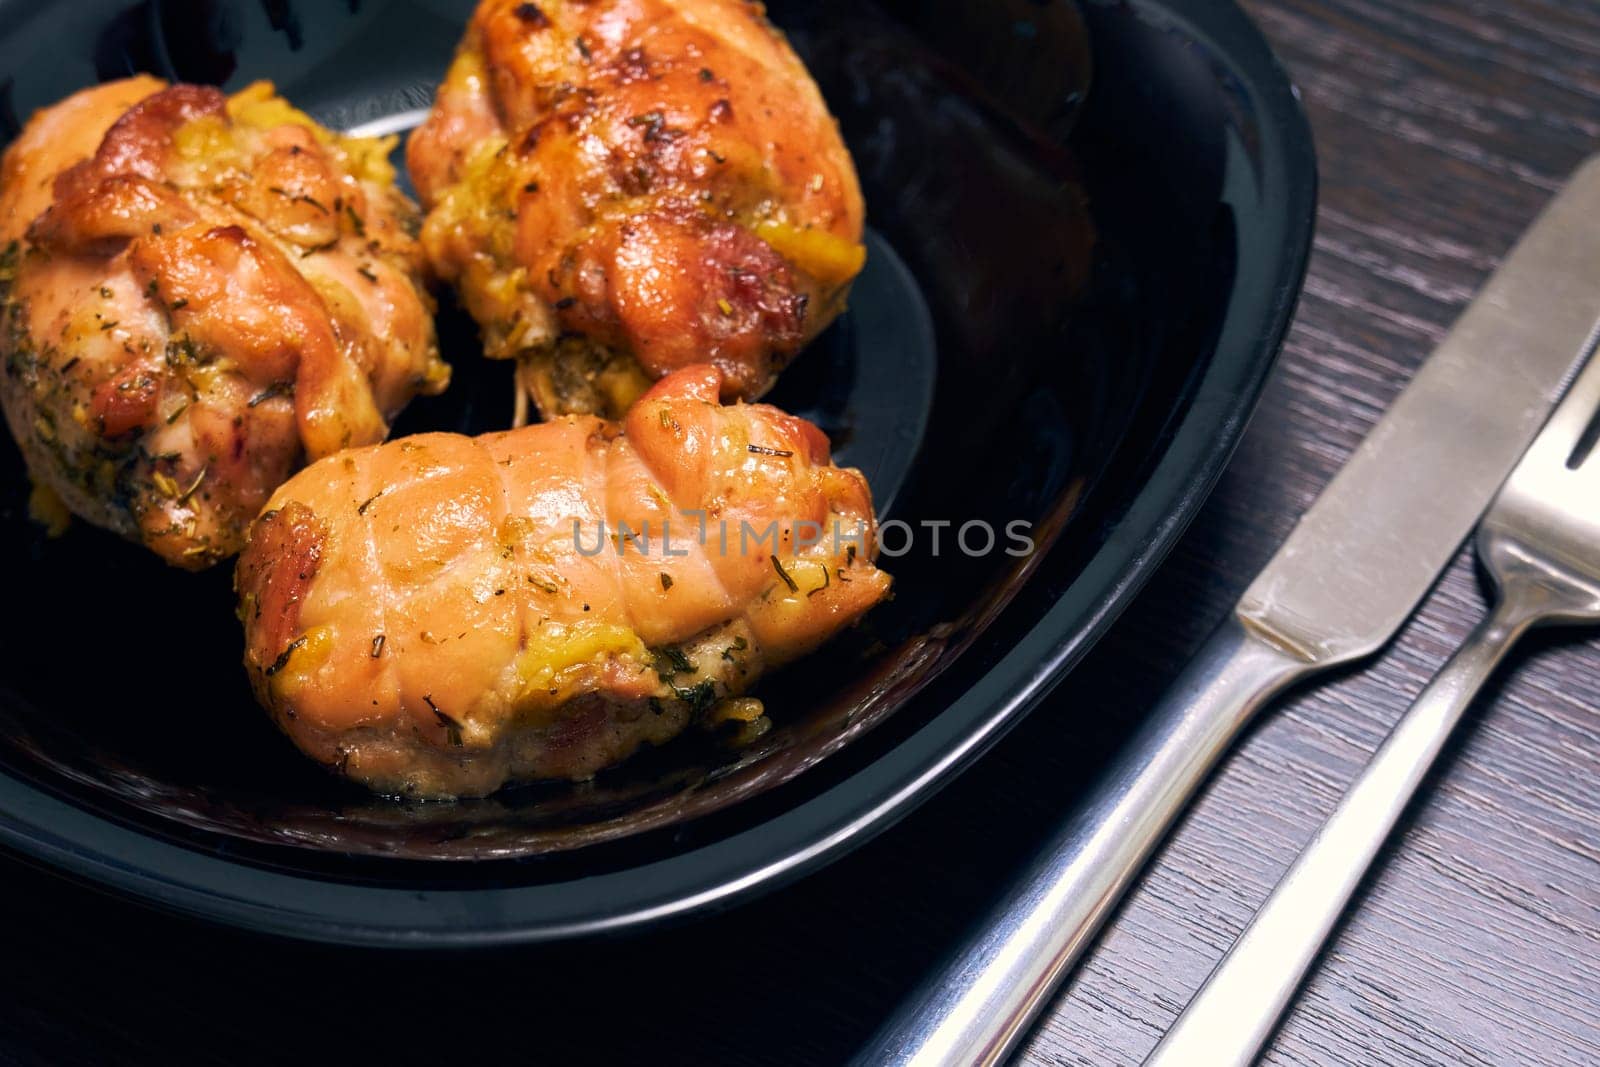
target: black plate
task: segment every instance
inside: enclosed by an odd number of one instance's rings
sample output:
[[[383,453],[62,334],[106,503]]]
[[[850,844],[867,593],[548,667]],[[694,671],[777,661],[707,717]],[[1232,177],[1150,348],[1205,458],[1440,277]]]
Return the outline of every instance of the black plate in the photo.
[[[225,572],[186,577],[86,527],[47,542],[22,514],[26,483],[13,448],[0,457],[0,554],[17,562],[0,649],[0,840],[24,855],[161,906],[266,931],[334,941],[414,945],[549,940],[680,916],[792,878],[876,834],[977,756],[1065,675],[1156,567],[1221,472],[1276,354],[1298,291],[1311,235],[1316,171],[1308,131],[1286,78],[1247,19],[1218,0],[1135,0],[1087,3],[821,0],[768,5],[813,69],[854,151],[868,196],[872,254],[850,311],[787,376],[773,399],[828,428],[843,460],[866,469],[889,520],[950,522],[937,553],[924,526],[907,554],[883,562],[897,577],[897,599],[820,655],[763,683],[777,728],[755,748],[732,752],[705,738],[674,742],[588,784],[513,789],[485,801],[443,805],[379,799],[322,774],[281,739],[248,698]],[[0,129],[80,86],[140,69],[233,87],[263,76],[324,121],[349,128],[424,107],[471,5],[457,0],[38,4],[0,1]],[[441,331],[459,379],[447,396],[415,405],[399,428],[499,429],[510,410],[506,369],[475,357],[470,324],[446,308]],[[1037,552],[969,557],[953,547],[956,526],[1029,522]]]

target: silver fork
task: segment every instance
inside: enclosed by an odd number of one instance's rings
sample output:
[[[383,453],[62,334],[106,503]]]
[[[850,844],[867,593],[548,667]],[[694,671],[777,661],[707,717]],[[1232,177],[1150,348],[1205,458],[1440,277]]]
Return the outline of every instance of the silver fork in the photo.
[[[1478,524],[1475,547],[1497,595],[1493,610],[1425,689],[1147,1061],[1145,1067],[1203,1067],[1253,1062],[1371,863],[1469,704],[1515,642],[1536,624],[1600,622],[1600,461],[1592,440],[1600,423],[1600,356],[1592,357]]]

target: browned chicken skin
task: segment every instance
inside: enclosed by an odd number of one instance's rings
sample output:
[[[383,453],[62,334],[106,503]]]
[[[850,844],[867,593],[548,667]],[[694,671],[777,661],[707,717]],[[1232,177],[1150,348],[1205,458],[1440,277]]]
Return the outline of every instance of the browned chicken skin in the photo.
[[[890,578],[873,565],[876,521],[861,473],[831,465],[827,440],[814,426],[765,405],[718,406],[721,372],[701,366],[675,372],[640,399],[622,424],[580,415],[479,438],[429,433],[319,461],[281,487],[252,531],[236,572],[249,676],[277,724],[311,757],[380,791],[434,797],[485,794],[514,779],[589,777],[646,744],[667,741],[696,720],[759,717],[756,702],[739,698],[765,669],[799,657],[853,622],[887,595]]]
[[[422,241],[439,275],[454,283],[482,330],[488,355],[522,360],[520,380],[543,413],[590,412],[619,415],[650,382],[679,367],[709,361],[723,372],[725,397],[752,399],[766,392],[789,359],[836,316],[864,259],[862,201],[853,165],[814,82],[757,3],[734,0],[485,0],[477,10],[428,120],[408,141],[407,166],[429,212]]]
[[[230,97],[210,88],[137,77],[85,90],[34,116],[0,164],[0,359],[0,402],[36,483],[54,492],[71,512],[147,546],[171,563],[196,570],[233,554],[269,494],[308,458],[383,440],[389,420],[415,395],[443,390],[450,375],[438,356],[412,206],[394,189],[386,142],[343,137],[323,130],[258,83]]]

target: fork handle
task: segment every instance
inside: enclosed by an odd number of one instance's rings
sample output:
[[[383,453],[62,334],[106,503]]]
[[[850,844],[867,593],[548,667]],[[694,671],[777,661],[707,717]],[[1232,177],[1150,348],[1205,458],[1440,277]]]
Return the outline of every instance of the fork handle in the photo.
[[[1503,599],[1421,693],[1327,820],[1145,1063],[1146,1067],[1219,1067],[1253,1062],[1364,875],[1463,714],[1503,657],[1535,620],[1530,613]]]

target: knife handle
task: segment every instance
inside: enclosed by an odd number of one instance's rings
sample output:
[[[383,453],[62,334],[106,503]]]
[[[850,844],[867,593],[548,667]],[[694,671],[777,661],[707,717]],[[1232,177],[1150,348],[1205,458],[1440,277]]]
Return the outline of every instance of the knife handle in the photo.
[[[957,954],[908,1000],[857,1058],[857,1063],[955,1067],[996,1063],[1009,1052],[1218,759],[1258,707],[1315,667],[1253,636],[1231,614],[1211,636],[1153,711],[1116,767],[1094,787],[1084,808],[1048,843]]]

